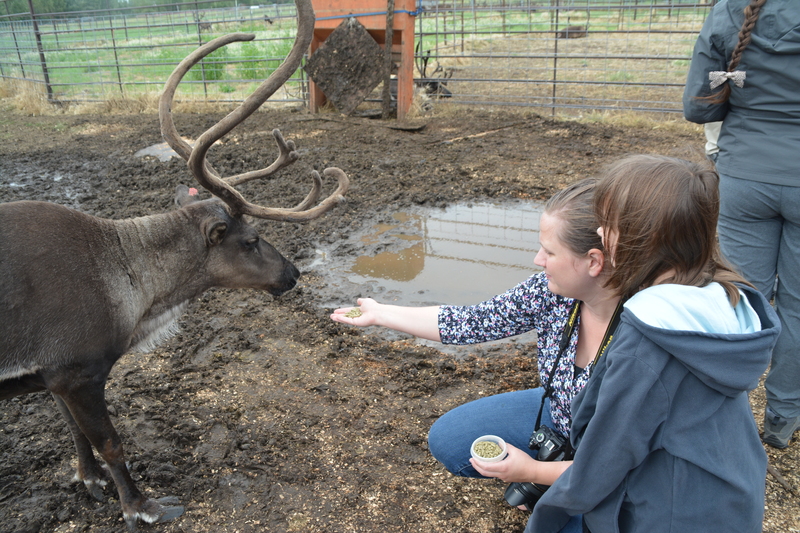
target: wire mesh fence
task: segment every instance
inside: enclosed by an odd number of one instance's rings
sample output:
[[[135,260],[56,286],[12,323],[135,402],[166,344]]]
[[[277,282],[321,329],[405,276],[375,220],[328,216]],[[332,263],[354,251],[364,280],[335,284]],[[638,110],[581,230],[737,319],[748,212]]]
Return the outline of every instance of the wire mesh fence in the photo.
[[[663,113],[680,112],[682,91],[694,41],[713,3],[675,0],[419,0],[416,13],[415,82],[430,97],[461,104],[545,107],[563,113],[621,109]],[[235,0],[230,3],[211,1],[87,12],[38,15],[29,13],[0,15],[0,78],[34,84],[53,102],[89,102],[158,92],[178,62],[203,43],[228,32],[254,33],[252,42],[235,43],[213,53],[190,71],[179,89],[177,99],[201,99],[213,102],[239,102],[278,66],[292,46],[296,29],[294,3],[242,6]],[[274,103],[307,102],[307,78],[301,68],[270,101]]]

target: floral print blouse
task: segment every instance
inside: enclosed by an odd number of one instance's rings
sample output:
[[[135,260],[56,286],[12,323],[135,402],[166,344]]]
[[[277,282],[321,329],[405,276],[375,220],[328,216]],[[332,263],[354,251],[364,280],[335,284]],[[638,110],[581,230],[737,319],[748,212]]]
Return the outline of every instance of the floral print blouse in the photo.
[[[537,331],[537,349],[540,382],[543,386],[547,383],[558,355],[560,341],[575,300],[557,295],[549,291],[544,272],[538,273],[504,293],[474,306],[441,306],[438,316],[438,325],[442,342],[446,344],[474,344],[522,334],[533,330]],[[580,318],[577,319],[568,347],[558,363],[553,382],[553,392],[550,402],[551,416],[557,431],[565,437],[569,437],[572,399],[587,384],[591,363],[581,372],[577,374],[574,366]],[[539,405],[531,405],[531,413],[535,418]]]

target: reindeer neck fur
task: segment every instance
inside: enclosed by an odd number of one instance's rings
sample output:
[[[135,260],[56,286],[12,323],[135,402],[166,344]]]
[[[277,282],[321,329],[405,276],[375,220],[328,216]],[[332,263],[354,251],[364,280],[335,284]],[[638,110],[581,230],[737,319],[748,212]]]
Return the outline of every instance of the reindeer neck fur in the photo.
[[[207,274],[206,263],[209,252],[201,228],[203,217],[214,214],[224,216],[223,207],[211,204],[206,206],[192,205],[167,213],[125,220],[115,221],[115,226],[123,256],[122,260],[129,282],[130,296],[138,309],[136,322],[131,339],[131,348],[140,351],[151,351],[157,344],[175,333],[178,319],[191,301],[211,287],[213,283]]]

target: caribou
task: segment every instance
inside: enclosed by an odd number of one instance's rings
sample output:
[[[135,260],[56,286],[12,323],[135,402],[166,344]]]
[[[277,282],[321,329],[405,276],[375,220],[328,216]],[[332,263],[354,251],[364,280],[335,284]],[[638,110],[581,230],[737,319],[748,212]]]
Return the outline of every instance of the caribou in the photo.
[[[94,498],[101,499],[109,474],[118,492],[123,515],[129,529],[135,529],[139,520],[151,523],[168,521],[182,515],[183,507],[175,497],[147,498],[138,490],[126,466],[122,442],[111,422],[105,400],[105,385],[113,365],[127,352],[149,349],[172,332],[175,323],[190,302],[212,287],[258,289],[278,296],[294,287],[301,273],[257,232],[244,216],[269,220],[301,222],[318,218],[343,201],[350,180],[340,168],[327,168],[322,174],[337,181],[336,190],[320,202],[322,178],[313,171],[313,184],[306,198],[293,208],[266,207],[249,203],[235,187],[246,182],[271,176],[299,158],[293,142],[285,140],[278,129],[272,131],[280,154],[267,168],[223,178],[206,158],[209,148],[262,105],[294,73],[310,43],[315,19],[309,0],[297,0],[298,29],[293,48],[281,66],[232,112],[200,136],[193,147],[179,137],[171,113],[175,90],[187,71],[209,53],[232,42],[254,39],[252,34],[230,34],[211,41],[185,57],[168,79],[158,105],[162,136],[187,163],[197,182],[214,196],[201,201],[195,191],[180,185],[175,195],[177,209],[164,213],[123,220],[103,219],[55,204],[35,201],[0,203],[0,400],[38,391],[50,391],[71,432],[78,457],[77,475]],[[106,465],[95,458],[93,447]]]

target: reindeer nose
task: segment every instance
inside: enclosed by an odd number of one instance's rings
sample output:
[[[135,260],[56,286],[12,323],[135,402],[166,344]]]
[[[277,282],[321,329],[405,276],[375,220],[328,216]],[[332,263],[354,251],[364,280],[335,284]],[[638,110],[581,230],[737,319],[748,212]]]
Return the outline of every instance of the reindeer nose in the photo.
[[[287,277],[289,277],[291,281],[292,287],[296,284],[298,280],[301,276],[301,272],[292,264],[289,262],[287,270],[286,268]]]
[[[300,271],[291,263],[287,261],[284,269],[282,273],[281,278],[275,286],[269,288],[269,292],[274,296],[279,296],[292,289],[296,286],[297,282],[301,275]]]

